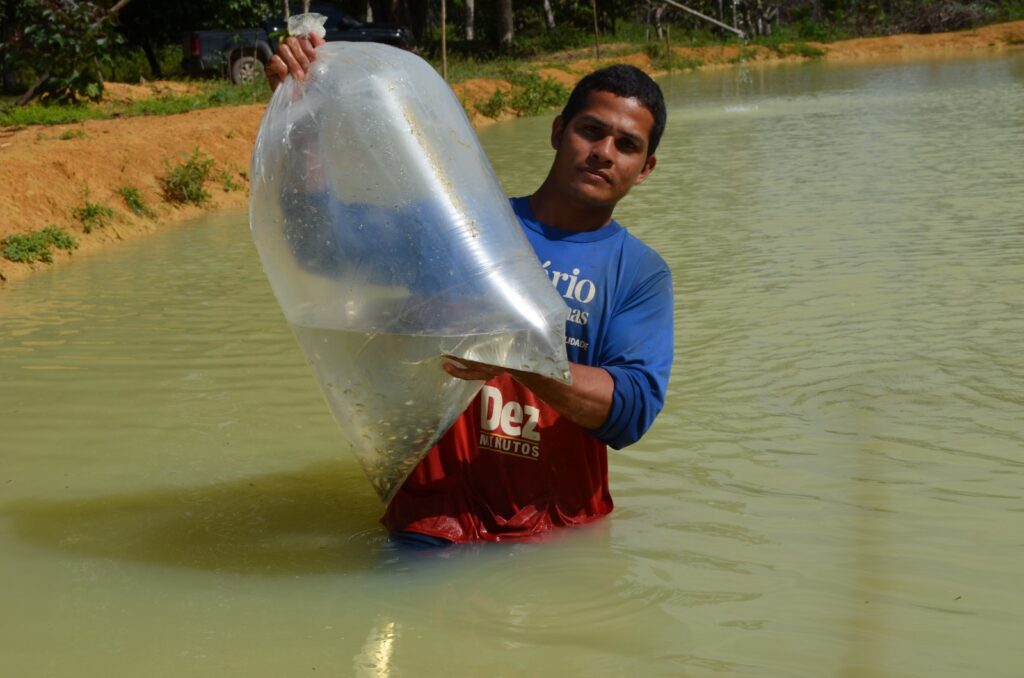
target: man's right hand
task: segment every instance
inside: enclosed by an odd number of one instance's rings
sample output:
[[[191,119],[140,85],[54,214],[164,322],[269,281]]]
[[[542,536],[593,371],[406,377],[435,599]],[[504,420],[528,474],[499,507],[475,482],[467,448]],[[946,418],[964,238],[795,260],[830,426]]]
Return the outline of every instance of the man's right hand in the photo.
[[[266,65],[265,70],[268,82],[273,93],[289,74],[297,80],[303,80],[308,72],[310,65],[316,58],[315,47],[325,44],[325,40],[313,34],[299,37],[290,36],[280,43],[275,53]]]

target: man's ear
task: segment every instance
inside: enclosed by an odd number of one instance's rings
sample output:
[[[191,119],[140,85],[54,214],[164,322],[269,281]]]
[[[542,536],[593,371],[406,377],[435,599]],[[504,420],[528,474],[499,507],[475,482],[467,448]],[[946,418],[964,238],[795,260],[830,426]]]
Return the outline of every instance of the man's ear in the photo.
[[[644,165],[634,184],[634,185],[638,185],[644,182],[653,171],[656,165],[656,156],[652,155],[645,161]]]
[[[553,120],[551,135],[551,145],[553,149],[557,150],[561,143],[564,130],[564,124],[561,114]]]

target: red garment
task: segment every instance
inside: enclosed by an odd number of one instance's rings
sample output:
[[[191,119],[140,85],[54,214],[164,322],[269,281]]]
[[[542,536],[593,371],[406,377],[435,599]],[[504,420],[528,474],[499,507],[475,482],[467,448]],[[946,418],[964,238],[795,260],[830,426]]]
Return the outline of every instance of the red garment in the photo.
[[[502,375],[488,382],[463,414],[411,474],[387,508],[382,522],[390,531],[407,530],[459,542],[517,540],[537,537],[556,527],[584,524],[607,514],[614,508],[608,487],[607,447],[578,425],[565,418],[508,375]]]

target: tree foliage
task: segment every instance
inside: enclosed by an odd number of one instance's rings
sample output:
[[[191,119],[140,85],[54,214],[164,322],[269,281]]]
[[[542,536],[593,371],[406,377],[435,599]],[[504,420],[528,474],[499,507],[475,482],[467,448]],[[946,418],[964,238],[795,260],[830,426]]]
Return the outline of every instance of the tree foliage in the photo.
[[[149,40],[157,44],[177,42],[183,32],[210,29],[225,30],[261,26],[269,16],[282,14],[281,4],[275,0],[178,0],[174,2],[135,2],[124,9],[120,16],[120,27],[132,43],[140,44],[142,40]]]
[[[56,102],[76,102],[82,99],[98,100],[101,96],[103,85],[102,69],[109,66],[113,48],[123,39],[116,31],[115,19],[108,9],[88,0],[28,0],[15,10],[16,26],[11,36],[3,45],[5,69],[13,66],[24,68],[37,74],[38,79],[30,95],[43,95]]]
[[[38,91],[51,100],[74,101],[99,97],[112,54],[142,48],[155,75],[160,77],[157,48],[178,43],[185,32],[206,29],[230,30],[255,27],[282,13],[285,0],[136,0],[127,4],[123,0],[0,0],[0,71],[8,88],[17,70],[24,85],[34,84],[45,74]],[[661,36],[660,24],[671,25],[672,37],[689,34],[694,39],[730,38],[730,34],[659,0],[563,0],[447,0],[447,49],[477,59],[507,54],[519,56],[593,44],[593,6],[602,39],[613,38],[622,25],[646,25],[649,37]],[[730,25],[736,25],[748,35],[774,34],[773,39],[827,40],[846,36],[964,29],[986,21],[1007,20],[1024,16],[1024,0],[736,0],[680,0],[683,4]],[[423,53],[428,56],[439,48],[440,0],[329,0],[362,21],[370,13],[375,21],[404,24],[412,29]],[[291,0],[292,11],[301,11],[301,0]],[[514,35],[511,44],[502,44],[502,36]],[[110,10],[123,7],[115,16]]]

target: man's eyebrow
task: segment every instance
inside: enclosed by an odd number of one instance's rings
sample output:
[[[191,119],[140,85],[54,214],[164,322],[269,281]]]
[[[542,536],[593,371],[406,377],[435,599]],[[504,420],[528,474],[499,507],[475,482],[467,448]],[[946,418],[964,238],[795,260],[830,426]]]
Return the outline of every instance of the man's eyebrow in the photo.
[[[597,117],[590,114],[581,114],[578,118],[582,121],[595,123],[607,129],[612,127],[611,125],[605,121]],[[642,147],[645,145],[645,141],[642,136],[619,130],[619,135],[620,134],[630,140]]]

